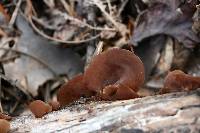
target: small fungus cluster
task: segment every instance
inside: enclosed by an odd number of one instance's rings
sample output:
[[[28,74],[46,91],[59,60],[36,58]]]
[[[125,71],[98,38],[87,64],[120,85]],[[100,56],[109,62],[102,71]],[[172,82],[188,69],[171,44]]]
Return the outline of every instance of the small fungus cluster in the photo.
[[[137,93],[140,87],[144,82],[145,77],[144,76],[144,67],[142,62],[139,57],[132,52],[123,49],[113,48],[102,53],[94,57],[90,64],[83,74],[77,76],[72,79],[67,83],[64,84],[59,90],[57,95],[58,101],[62,107],[78,99],[83,96],[87,97],[90,96],[97,96],[104,100],[123,100],[136,98],[141,97]],[[176,71],[169,72],[164,81],[164,86],[161,90],[161,94],[180,91],[184,91],[193,90],[200,87],[200,77],[194,77],[183,72],[179,70],[174,70]]]
[[[173,92],[188,91],[193,90],[199,88],[200,88],[200,77],[195,77],[188,74],[185,74],[183,71],[179,70],[175,70],[173,71],[168,73],[168,74],[165,78],[164,82],[164,86],[161,90],[161,94]]]
[[[88,97],[95,96],[100,98],[103,100],[123,100],[136,98],[140,97],[137,93],[141,85],[143,85],[145,79],[144,75],[144,67],[142,62],[139,57],[132,52],[123,49],[113,48],[102,53],[94,57],[90,64],[83,74],[78,75],[73,78],[66,83],[58,90],[57,97],[58,102],[56,101],[51,101],[47,103],[40,100],[35,100],[29,104],[29,108],[36,118],[40,118],[46,114],[50,112],[55,111],[64,106],[74,101],[78,100],[81,96]],[[183,72],[179,70],[175,70],[168,73],[164,81],[164,86],[159,93],[163,94],[166,93],[184,91],[188,91],[200,88],[200,77],[194,77]],[[0,112],[0,133],[7,133],[10,129],[10,124],[11,123],[7,122],[13,118]]]
[[[59,103],[54,101],[52,101],[48,103],[46,103],[40,100],[36,100],[34,101],[29,104],[29,108],[36,118],[40,118],[46,114],[50,112],[58,110],[60,107]]]
[[[66,105],[78,99],[82,96],[86,96],[98,95],[101,99],[106,100],[123,100],[128,99],[135,98],[139,97],[137,92],[144,81],[144,67],[142,61],[133,52],[123,49],[113,48],[102,53],[94,57],[87,69],[86,69],[84,74],[79,75],[75,77],[65,84],[60,88],[57,95],[58,101],[62,106]]]

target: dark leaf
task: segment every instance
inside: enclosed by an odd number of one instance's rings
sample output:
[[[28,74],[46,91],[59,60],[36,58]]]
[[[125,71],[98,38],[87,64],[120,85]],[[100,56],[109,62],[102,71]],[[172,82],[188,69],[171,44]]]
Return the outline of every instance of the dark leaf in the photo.
[[[174,2],[170,0],[165,0],[165,1],[161,3],[151,3],[151,6],[146,10],[138,16],[138,20],[136,23],[136,27],[133,36],[132,40],[134,44],[136,44],[146,38],[156,35],[161,34],[165,34],[171,36],[175,38],[180,42],[184,44],[187,47],[193,47],[194,45],[195,44],[200,42],[200,38],[192,31],[192,24],[193,22],[192,17],[195,11],[195,6],[196,2],[193,2],[196,0],[192,0],[191,2],[182,3],[175,1]]]
[[[135,51],[137,56],[138,55],[141,59],[144,64],[145,70],[145,80],[148,80],[150,75],[151,75],[152,71],[156,65],[156,62],[157,64],[159,58],[160,58],[161,51],[164,46],[164,45],[161,44],[165,44],[167,40],[166,36],[162,35],[158,36],[154,36],[154,37],[143,40],[138,47],[136,47]],[[148,44],[148,45],[145,44],[149,43]]]

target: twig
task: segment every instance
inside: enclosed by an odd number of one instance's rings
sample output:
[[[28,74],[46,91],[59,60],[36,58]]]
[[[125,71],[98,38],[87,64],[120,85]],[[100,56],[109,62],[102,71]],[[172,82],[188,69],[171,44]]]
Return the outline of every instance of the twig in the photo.
[[[99,54],[103,51],[103,41],[100,41],[97,45],[96,49],[94,53],[93,57]]]
[[[0,37],[2,36],[4,36],[2,37],[7,36],[6,31],[5,33],[1,27],[0,30]]]
[[[72,16],[75,16],[75,11],[74,13],[73,7],[72,9],[70,5],[69,7],[69,4],[64,0],[60,0],[63,5],[63,6],[68,13]]]
[[[63,15],[63,16],[66,20],[70,20],[75,22],[81,25],[89,28],[94,30],[105,31],[117,31],[115,29],[111,28],[107,28],[95,27],[91,25],[76,18],[70,16],[66,14]]]
[[[46,29],[55,30],[57,28],[50,25],[49,24],[44,22],[43,20],[36,17],[37,16],[32,16],[32,18],[36,23],[40,25]]]
[[[10,111],[8,112],[12,114],[15,110],[19,104],[20,102],[21,101],[17,100],[14,105],[10,110]]]
[[[4,112],[2,107],[1,100],[2,88],[1,75],[0,77],[0,112],[3,113]]]
[[[110,16],[112,14],[111,11],[112,13],[112,8],[110,0],[106,0],[108,5],[109,12]]]
[[[15,55],[7,58],[4,58],[0,59],[1,64],[3,62],[7,62],[11,60],[13,60],[19,57],[19,55]]]
[[[119,18],[121,14],[124,9],[124,8],[128,2],[130,0],[124,0],[124,2],[122,2],[122,4],[119,9],[117,16]]]
[[[29,18],[29,22],[35,31],[40,35],[49,40],[50,40],[61,43],[77,45],[79,44],[88,42],[96,39],[100,37],[100,33],[95,36],[92,37],[88,39],[77,41],[67,41],[59,39],[57,39],[47,35],[39,30],[34,24],[35,23],[33,23],[31,18]]]
[[[129,31],[126,26],[126,25],[123,24],[119,22],[115,21],[114,17],[113,17],[106,12],[105,7],[105,6],[101,0],[89,0],[89,3],[96,5],[101,11],[110,22],[114,25],[115,29],[117,29],[117,31],[121,34],[122,38],[121,36],[122,40],[121,38],[119,42],[118,40],[118,46],[120,43],[120,47],[121,46],[127,43],[126,38],[127,33],[129,33]]]
[[[13,13],[9,23],[9,26],[13,26],[13,25],[15,22],[19,9],[22,2],[22,0],[18,0],[17,5],[16,3],[16,7]]]
[[[105,5],[103,5],[103,3],[99,0],[90,0],[90,2],[98,7],[106,17],[114,26],[118,31],[120,31],[119,26],[115,20],[114,21],[113,17],[108,14],[105,10]]]
[[[30,24],[35,31],[36,32],[43,37],[49,40],[54,41],[60,43],[69,44],[66,46],[71,46],[78,45],[82,43],[85,43],[96,39],[99,38],[101,33],[97,34],[97,35],[90,38],[84,40],[74,41],[67,41],[55,38],[52,37],[44,33],[38,29],[35,25],[32,20],[32,12],[33,8],[32,4],[30,0],[27,0],[27,6],[28,6],[27,10],[28,14],[27,12],[28,17],[26,19],[28,18],[28,20]]]
[[[4,48],[0,48],[0,50],[9,51],[15,52],[29,57],[35,60],[40,63],[44,66],[48,68],[49,70],[49,72],[50,70],[55,77],[57,75],[56,72],[45,63],[39,59],[27,53],[14,49]]]
[[[95,50],[91,49],[93,50],[89,50],[92,52],[87,52],[87,59],[85,65],[85,70],[87,68],[94,56],[95,56],[101,53],[103,49],[103,41],[100,41],[97,45]]]
[[[44,101],[47,102],[50,100],[50,91],[49,87],[50,89],[50,85],[51,84],[47,83],[45,88],[44,89]]]
[[[63,17],[67,20],[69,20],[75,22],[79,25],[81,25],[81,27],[85,26],[86,27],[93,30],[102,31],[117,31],[113,28],[109,28],[95,27],[91,25],[76,18],[69,16],[65,14],[66,15],[61,14],[61,13],[59,14],[63,15]],[[39,19],[34,16],[31,16],[32,20],[36,21],[36,22],[44,27],[48,28],[49,29],[53,29],[51,26],[46,24]]]
[[[20,97],[13,91],[9,88],[5,89],[4,90],[4,91],[13,97],[17,100],[19,101],[20,99]]]
[[[55,7],[55,3],[54,0],[43,0],[46,5],[50,8],[51,8],[51,9]]]

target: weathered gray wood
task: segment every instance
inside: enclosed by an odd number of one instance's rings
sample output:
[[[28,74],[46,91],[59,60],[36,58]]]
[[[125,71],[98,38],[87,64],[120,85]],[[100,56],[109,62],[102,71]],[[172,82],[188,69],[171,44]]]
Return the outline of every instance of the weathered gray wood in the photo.
[[[29,132],[38,133],[61,132],[65,133],[70,132],[76,133],[79,132],[83,133],[90,132],[125,132],[129,133],[135,132],[139,133],[146,132],[163,132],[167,131],[192,132],[200,132],[200,89],[195,91],[187,93],[185,92],[162,95],[163,96],[153,96],[130,100],[123,101],[107,102],[92,102],[88,104],[81,104],[70,107],[59,111],[53,112],[45,116],[41,119],[34,118],[31,114],[22,116],[15,119],[11,123],[12,132]]]

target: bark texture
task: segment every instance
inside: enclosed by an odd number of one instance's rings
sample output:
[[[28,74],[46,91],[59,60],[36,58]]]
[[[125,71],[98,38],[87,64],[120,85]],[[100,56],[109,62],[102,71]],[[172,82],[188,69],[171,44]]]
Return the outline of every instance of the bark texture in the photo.
[[[200,133],[200,89],[197,90],[190,92],[173,93],[171,94],[152,96],[136,99],[123,101],[107,102],[93,102],[85,104],[79,104],[67,107],[66,108],[49,114],[40,119],[34,118],[32,114],[23,115],[15,119],[11,122],[11,132],[25,132],[40,133],[61,132],[66,133],[70,132],[74,133],[103,132],[113,132],[132,133],[155,132],[175,132]]]

